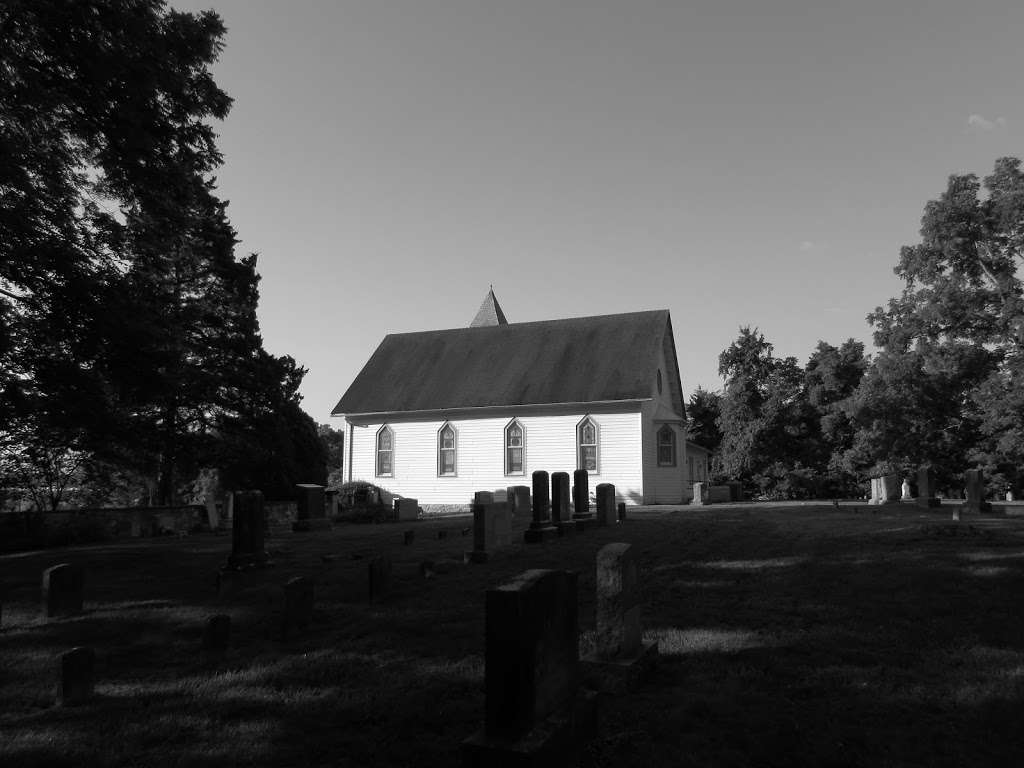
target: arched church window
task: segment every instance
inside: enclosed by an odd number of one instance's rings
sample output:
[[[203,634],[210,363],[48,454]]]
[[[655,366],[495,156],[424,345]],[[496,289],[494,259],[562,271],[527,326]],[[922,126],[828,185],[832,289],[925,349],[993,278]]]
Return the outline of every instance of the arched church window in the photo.
[[[456,431],[451,425],[446,423],[438,432],[438,476],[452,476],[456,475],[457,458],[456,453]]]
[[[598,469],[598,428],[596,423],[588,416],[581,421],[577,427],[578,468],[597,473]]]
[[[519,420],[514,420],[505,427],[505,475],[523,475],[525,471],[525,431]]]
[[[379,430],[376,437],[376,476],[393,476],[394,440],[394,435],[392,429],[385,424]]]

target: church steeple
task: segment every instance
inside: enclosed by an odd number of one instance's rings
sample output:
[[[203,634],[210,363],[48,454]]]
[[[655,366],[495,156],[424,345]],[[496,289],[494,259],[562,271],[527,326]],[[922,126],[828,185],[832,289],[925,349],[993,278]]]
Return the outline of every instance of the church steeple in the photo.
[[[493,292],[493,286],[491,286],[476,315],[470,325],[470,327],[480,327],[502,325],[508,324],[507,320]]]

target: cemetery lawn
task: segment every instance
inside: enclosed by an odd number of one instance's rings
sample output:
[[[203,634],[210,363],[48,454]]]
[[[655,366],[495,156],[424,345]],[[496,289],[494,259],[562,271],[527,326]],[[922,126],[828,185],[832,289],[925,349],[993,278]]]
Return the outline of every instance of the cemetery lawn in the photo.
[[[385,525],[349,525],[318,533],[274,532],[267,542],[274,564],[229,598],[217,598],[213,575],[230,551],[230,535],[203,534],[181,539],[145,539],[0,557],[0,766],[459,766],[459,744],[483,724],[484,591],[531,567],[579,570],[581,648],[593,643],[595,553],[610,541],[630,542],[638,550],[647,639],[659,640],[662,658],[655,675],[635,693],[601,697],[599,734],[584,753],[585,766],[984,766],[1024,764],[1024,518],[987,516],[952,523],[949,508],[925,511],[906,504],[876,508],[861,505],[823,506],[738,505],[730,507],[630,509],[627,522],[569,539],[502,549],[485,564],[458,566],[425,580],[418,571],[421,560],[458,560],[471,545],[468,517]],[[39,617],[41,571],[62,561],[86,566],[85,614],[49,622]],[[58,654],[79,644],[96,650],[96,698],[81,707],[53,706]],[[281,583],[300,574],[316,581],[314,624],[283,643],[279,638]],[[231,647],[222,660],[203,658],[199,645],[206,617],[226,612],[232,619]],[[385,549],[395,561],[391,595],[378,605],[366,600],[368,558]],[[403,547],[402,532],[414,528],[415,542]]]

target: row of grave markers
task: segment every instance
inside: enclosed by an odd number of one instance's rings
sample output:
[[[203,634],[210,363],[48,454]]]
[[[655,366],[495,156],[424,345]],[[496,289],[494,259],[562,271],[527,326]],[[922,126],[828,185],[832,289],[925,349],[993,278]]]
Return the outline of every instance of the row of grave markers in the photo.
[[[921,467],[917,474],[918,495],[915,499],[910,496],[909,483],[904,479],[901,483],[900,475],[894,474],[871,478],[871,495],[870,504],[879,505],[904,501],[915,501],[917,505],[926,508],[939,507],[942,502],[936,497],[934,477],[930,467]],[[965,473],[965,494],[966,498],[961,506],[965,512],[977,514],[991,510],[991,505],[984,500],[984,470],[974,469]]]

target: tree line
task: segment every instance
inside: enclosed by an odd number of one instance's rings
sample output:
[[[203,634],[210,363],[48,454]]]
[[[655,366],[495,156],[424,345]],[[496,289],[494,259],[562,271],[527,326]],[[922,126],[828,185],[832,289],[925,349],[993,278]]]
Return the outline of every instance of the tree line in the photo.
[[[867,477],[893,472],[910,475],[921,466],[931,466],[939,484],[952,494],[963,488],[963,472],[970,468],[984,468],[990,488],[1020,490],[1024,479],[1024,298],[1018,268],[1024,257],[1024,179],[1019,158],[1007,157],[996,160],[992,174],[981,180],[972,174],[950,176],[944,193],[924,206],[919,243],[902,247],[894,271],[905,283],[901,294],[867,314],[877,352],[868,356],[862,343],[849,338],[838,347],[821,340],[803,367],[794,357],[776,357],[773,346],[757,328],[742,327],[736,340],[719,356],[719,373],[725,382],[721,391],[697,389],[689,399],[688,420],[692,440],[716,451],[712,467],[717,478],[741,480],[757,495],[782,498],[860,496]]]
[[[256,312],[260,292],[256,254],[236,256],[237,237],[216,189],[215,172],[222,161],[211,122],[226,118],[232,99],[213,80],[210,69],[224,47],[225,25],[214,12],[182,13],[167,8],[161,0],[7,0],[0,10],[0,312],[0,492],[31,495],[39,508],[54,508],[73,494],[80,503],[177,503],[207,468],[217,467],[224,487],[262,488],[271,497],[289,493],[295,482],[325,482],[326,452],[315,423],[300,407],[299,386],[307,370],[289,356],[274,356],[264,348]]]

